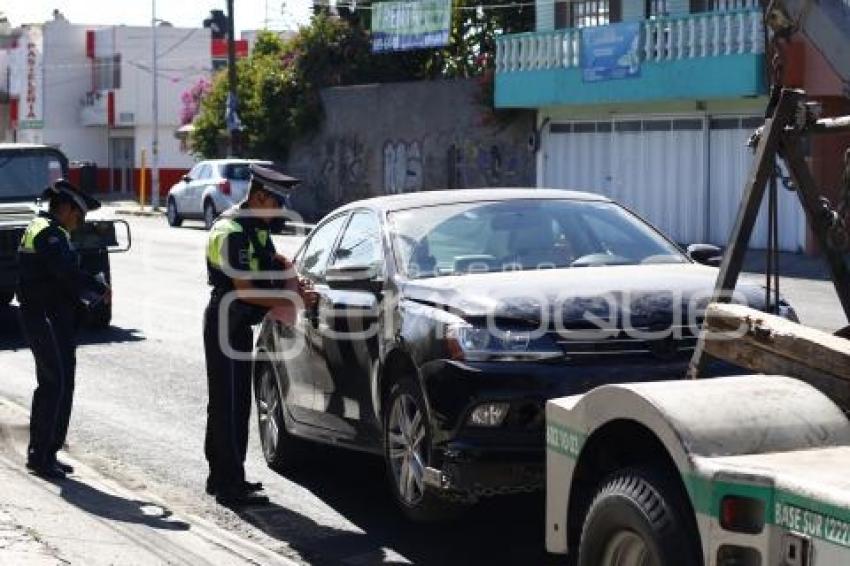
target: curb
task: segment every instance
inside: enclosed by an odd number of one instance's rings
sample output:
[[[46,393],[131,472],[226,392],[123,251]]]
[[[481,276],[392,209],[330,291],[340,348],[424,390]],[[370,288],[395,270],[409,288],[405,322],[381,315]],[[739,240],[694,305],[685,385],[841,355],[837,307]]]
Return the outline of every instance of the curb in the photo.
[[[188,510],[177,508],[154,492],[145,488],[144,497],[146,502],[174,512],[168,516],[176,520],[191,524],[191,530],[195,538],[243,563],[258,566],[298,566],[297,562],[242,536],[237,535],[207,519],[203,518]],[[139,492],[134,492],[118,479],[101,473],[66,451],[62,458],[75,467],[80,476],[88,476],[88,483],[95,488],[122,498],[133,500],[140,496]],[[155,532],[134,533],[121,524],[115,524],[108,527],[117,534],[142,545],[156,545],[159,541]],[[0,405],[4,406],[12,413],[17,413],[23,418],[29,419],[29,410],[8,397],[0,396]],[[37,484],[41,481],[21,470],[19,475],[27,481]],[[10,442],[11,436],[4,431],[5,425],[0,422],[0,435],[5,441]],[[186,547],[175,547],[186,549],[187,555],[195,554],[197,549]],[[0,461],[14,465],[7,456],[0,455]],[[0,549],[0,563],[5,563],[2,557],[3,549]]]
[[[165,212],[160,210],[127,209],[117,209],[113,212],[117,215],[123,215],[143,217],[160,217],[165,216]]]

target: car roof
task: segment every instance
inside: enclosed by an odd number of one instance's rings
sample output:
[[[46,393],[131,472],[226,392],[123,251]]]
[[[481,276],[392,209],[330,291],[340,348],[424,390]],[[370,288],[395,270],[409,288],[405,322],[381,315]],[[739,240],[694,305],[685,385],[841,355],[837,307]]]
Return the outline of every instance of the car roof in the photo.
[[[210,159],[204,160],[198,163],[216,164],[247,163],[271,163],[271,161],[265,160],[256,159],[234,158],[223,158],[221,159]]]
[[[19,149],[49,149],[54,150],[57,148],[42,144],[20,143],[0,143],[0,150]]]
[[[337,209],[337,212],[359,208],[369,208],[385,212],[429,206],[483,201],[524,199],[535,200],[545,200],[562,199],[607,202],[612,202],[608,198],[598,194],[588,192],[568,190],[528,188],[482,188],[476,189],[426,191],[376,197],[355,201]]]

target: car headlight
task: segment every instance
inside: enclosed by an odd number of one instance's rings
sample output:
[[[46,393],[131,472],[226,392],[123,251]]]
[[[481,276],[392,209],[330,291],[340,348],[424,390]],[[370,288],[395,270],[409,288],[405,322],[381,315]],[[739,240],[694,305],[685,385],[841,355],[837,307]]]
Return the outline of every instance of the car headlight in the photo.
[[[476,326],[466,323],[448,325],[446,335],[447,346],[452,359],[470,361],[541,361],[565,358],[564,352],[548,335],[521,329],[490,329]]]

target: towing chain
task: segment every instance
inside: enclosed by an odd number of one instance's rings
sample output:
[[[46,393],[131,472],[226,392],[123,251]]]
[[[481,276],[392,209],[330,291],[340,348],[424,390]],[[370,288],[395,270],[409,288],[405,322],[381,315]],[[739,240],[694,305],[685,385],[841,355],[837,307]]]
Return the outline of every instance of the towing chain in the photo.
[[[839,192],[839,202],[837,210],[832,210],[829,206],[829,202],[824,199],[820,200],[826,216],[829,228],[828,235],[828,245],[835,250],[845,252],[850,246],[850,236],[847,231],[846,220],[848,213],[850,213],[850,147],[845,151],[844,158],[844,167],[840,183]]]

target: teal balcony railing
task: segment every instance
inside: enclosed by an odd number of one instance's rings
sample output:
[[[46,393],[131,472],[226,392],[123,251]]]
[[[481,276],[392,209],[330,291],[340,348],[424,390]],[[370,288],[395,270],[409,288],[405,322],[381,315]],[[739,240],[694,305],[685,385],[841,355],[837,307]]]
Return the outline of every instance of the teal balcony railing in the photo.
[[[587,104],[624,101],[719,98],[761,95],[766,90],[763,72],[765,44],[762,11],[756,7],[732,11],[701,13],[681,17],[663,18],[641,22],[639,52],[642,73],[636,78],[588,83],[583,82],[581,72],[581,29],[571,29],[506,35],[498,38],[495,61],[496,79],[496,105],[502,107],[536,107],[554,104]]]

